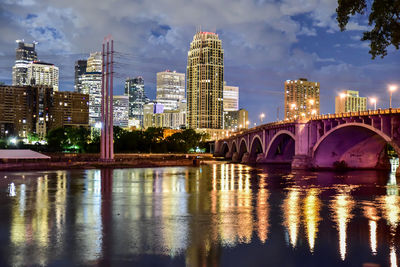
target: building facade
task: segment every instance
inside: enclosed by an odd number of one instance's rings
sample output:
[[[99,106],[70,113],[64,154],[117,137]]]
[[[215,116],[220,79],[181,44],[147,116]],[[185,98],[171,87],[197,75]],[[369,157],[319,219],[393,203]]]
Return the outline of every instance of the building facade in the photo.
[[[53,93],[52,105],[50,109],[50,119],[49,128],[52,129],[60,127],[88,127],[89,123],[89,95],[81,93],[64,91],[61,91]]]
[[[172,72],[168,70],[165,71],[157,73],[157,90],[156,99],[158,103],[163,104],[165,110],[175,110],[178,108],[178,104],[185,99],[185,73],[178,73],[175,71]]]
[[[155,103],[149,103],[144,105],[144,117],[143,121],[144,121],[143,125],[144,129],[151,127],[158,127],[168,129],[184,129],[186,125],[186,112],[180,109],[170,110],[164,110],[163,104]]]
[[[238,129],[239,115],[239,111],[228,111],[224,112],[224,129],[230,130],[234,131]]]
[[[309,118],[312,116],[319,115],[320,111],[320,84],[317,82],[311,82],[304,78],[301,78],[297,80],[287,80],[284,85],[285,93],[284,95],[285,99],[284,103],[285,107],[285,120],[303,118]]]
[[[238,112],[238,129],[245,129],[249,128],[249,118],[248,111],[244,109],[240,109]]]
[[[74,82],[74,91],[79,93],[82,92],[82,88],[81,79],[82,75],[86,73],[87,65],[87,60],[77,60],[75,63]]]
[[[125,83],[125,93],[129,98],[129,118],[134,120],[138,122],[138,127],[143,127],[143,106],[149,102],[149,100],[145,94],[144,89],[144,79],[140,76],[134,78],[128,78]]]
[[[129,97],[124,95],[114,95],[113,98],[113,125],[116,126],[123,128],[128,128],[129,117],[128,112],[129,114]]]
[[[6,137],[17,136],[25,138],[31,133],[37,134],[39,138],[44,139],[48,131],[54,128],[66,126],[88,126],[88,105],[87,101],[88,95],[80,94],[72,92],[54,92],[52,87],[44,86],[12,86],[2,85],[0,88],[0,135],[2,138]]]
[[[233,111],[238,111],[239,109],[239,87],[233,86],[228,86],[224,81],[223,98],[223,108],[224,112]]]
[[[81,87],[82,85],[81,93],[88,94],[89,96],[89,123],[92,127],[96,125],[96,123],[101,122],[101,102],[102,94],[101,96],[102,82],[102,72],[85,72],[81,77]]]
[[[59,71],[58,67],[54,66],[54,64],[36,61],[32,61],[28,66],[27,73],[27,78],[29,82],[30,85],[42,85],[52,87],[54,91],[58,91],[59,83]]]
[[[26,43],[21,40],[17,40],[16,56],[15,60],[15,64],[12,69],[12,85],[28,85],[31,83],[28,79],[28,68],[29,64],[33,62],[38,60],[36,50],[35,51],[36,42],[30,43]]]
[[[343,113],[350,112],[363,111],[367,110],[367,98],[365,97],[360,97],[358,91],[348,90],[344,91],[340,95],[335,97],[335,113]]]
[[[223,129],[223,92],[224,70],[224,52],[222,48],[222,43],[217,34],[209,32],[197,32],[190,45],[190,49],[188,53],[187,74],[187,119],[188,127],[195,129],[201,128],[218,129]]]
[[[102,53],[100,52],[93,52],[95,53],[90,53],[90,55],[88,59],[87,58],[87,63],[86,72],[102,72]]]

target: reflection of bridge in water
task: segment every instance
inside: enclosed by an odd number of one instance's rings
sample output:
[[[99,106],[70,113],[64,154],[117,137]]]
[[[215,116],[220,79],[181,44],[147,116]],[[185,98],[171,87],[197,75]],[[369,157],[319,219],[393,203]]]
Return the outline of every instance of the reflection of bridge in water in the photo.
[[[314,168],[332,168],[337,162],[352,168],[390,168],[385,148],[388,143],[399,155],[400,149],[400,109],[383,110],[356,112],[316,116],[309,120],[284,121],[266,124],[238,133],[232,136],[215,141],[215,155],[223,156],[235,162],[250,163],[291,163],[293,168],[301,169]]]

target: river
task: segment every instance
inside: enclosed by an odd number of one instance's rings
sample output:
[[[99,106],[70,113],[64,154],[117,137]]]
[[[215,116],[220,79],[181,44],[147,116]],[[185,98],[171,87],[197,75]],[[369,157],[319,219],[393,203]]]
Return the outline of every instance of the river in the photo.
[[[362,266],[367,263],[374,263],[380,266],[397,266],[400,249],[398,225],[400,221],[400,203],[399,190],[394,173],[373,171],[327,172],[292,171],[285,166],[250,166],[217,162],[197,167],[177,167],[89,170],[69,170],[34,172],[0,172],[0,266],[221,266]]]

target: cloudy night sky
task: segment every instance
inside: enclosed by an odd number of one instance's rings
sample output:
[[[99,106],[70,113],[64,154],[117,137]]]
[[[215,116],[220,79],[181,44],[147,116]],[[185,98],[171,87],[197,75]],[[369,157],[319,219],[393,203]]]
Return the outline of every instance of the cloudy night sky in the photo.
[[[360,41],[363,31],[368,29],[366,15],[351,20],[345,32],[340,32],[336,21],[335,10],[337,6],[337,0],[283,0],[279,1],[245,0],[206,0],[202,1],[166,0],[139,1],[125,0],[102,1],[84,0],[55,1],[47,0],[2,0],[0,8],[0,80],[11,85],[11,73],[15,58],[16,39],[23,39],[27,42],[38,41],[37,49],[39,60],[53,63],[60,68],[60,90],[73,90],[74,60],[88,58],[89,52],[100,51],[104,36],[111,34],[115,41],[116,59],[115,94],[122,94],[125,77],[144,76],[146,93],[151,99],[155,98],[156,72],[168,69],[186,73],[187,53],[194,34],[199,27],[205,31],[216,31],[221,39],[225,55],[225,78],[227,85],[240,86],[240,107],[249,110],[251,122],[255,122],[261,112],[266,113],[267,121],[276,120],[278,106],[282,119],[284,98],[284,80],[304,77],[321,83],[321,113],[334,113],[334,96],[344,89],[360,90],[361,96],[377,96],[379,107],[387,107],[389,103],[388,84],[400,84],[400,51],[390,47],[385,58],[372,60],[367,42]],[[400,90],[393,95],[393,107],[400,107]]]

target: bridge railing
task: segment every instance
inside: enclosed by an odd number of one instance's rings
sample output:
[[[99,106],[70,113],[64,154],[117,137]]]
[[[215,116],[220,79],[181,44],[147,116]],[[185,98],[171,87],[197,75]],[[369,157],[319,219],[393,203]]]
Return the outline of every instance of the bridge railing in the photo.
[[[311,117],[312,120],[331,119],[348,117],[361,116],[380,115],[391,114],[396,113],[400,113],[400,108],[393,108],[389,109],[383,109],[371,110],[363,111],[351,112],[343,113],[327,114],[319,115]]]
[[[304,118],[303,121],[316,120],[331,119],[335,119],[351,117],[362,116],[380,115],[391,114],[400,114],[400,108],[390,108],[388,109],[382,109],[362,111],[342,113],[325,114],[314,116],[310,118]],[[294,123],[300,121],[297,119],[288,119],[280,121],[274,122],[264,124],[248,129],[241,130],[233,132],[223,139],[229,139],[233,137],[238,136],[260,130],[260,129],[271,128],[276,126]]]

